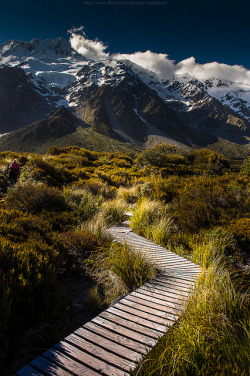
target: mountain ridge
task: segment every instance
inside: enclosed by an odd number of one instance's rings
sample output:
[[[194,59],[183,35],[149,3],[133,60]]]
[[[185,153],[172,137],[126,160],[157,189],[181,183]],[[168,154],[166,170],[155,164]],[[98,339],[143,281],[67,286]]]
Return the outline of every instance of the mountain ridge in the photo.
[[[243,145],[249,144],[250,130],[250,87],[244,86],[217,78],[200,81],[189,75],[176,76],[165,78],[126,59],[117,59],[110,57],[101,61],[88,60],[72,48],[69,42],[60,37],[54,40],[50,39],[43,41],[34,38],[31,42],[13,41],[0,45],[0,133],[10,132],[46,118],[63,105],[77,118],[85,123],[94,131],[118,140],[135,144],[146,144],[148,138],[152,136],[161,137],[190,146],[201,146],[216,142],[217,137]],[[231,98],[230,105],[224,103]],[[66,129],[62,126],[62,136]],[[9,80],[13,85],[8,85]],[[245,99],[249,97],[249,102]],[[216,95],[212,96],[213,91]]]

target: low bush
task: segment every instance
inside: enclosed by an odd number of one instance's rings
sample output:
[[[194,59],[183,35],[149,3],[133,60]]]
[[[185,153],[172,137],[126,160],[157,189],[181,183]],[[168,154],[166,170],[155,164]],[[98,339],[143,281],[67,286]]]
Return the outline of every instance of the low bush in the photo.
[[[36,184],[28,183],[23,185],[18,185],[6,198],[6,204],[7,208],[11,209],[15,209],[24,212],[28,212],[34,214],[39,213],[46,210],[58,212],[67,210],[68,206],[61,192],[57,189],[52,187],[48,187],[44,184]]]
[[[97,236],[92,232],[87,229],[80,230],[72,230],[63,233],[59,235],[59,238],[62,243],[64,248],[66,249],[68,253],[81,261],[88,257],[90,257],[91,253],[97,251],[101,244]]]
[[[250,176],[250,157],[249,157],[245,159],[242,165],[241,170],[242,173],[248,176]]]
[[[238,244],[245,252],[247,257],[249,257],[250,255],[250,218],[243,217],[238,219],[233,220],[229,223],[227,227],[228,229],[233,235]]]
[[[9,358],[13,360],[13,355],[16,353],[28,330],[42,323],[46,323],[53,327],[54,338],[50,331],[50,339],[55,339],[58,334],[63,334],[66,327],[65,325],[69,320],[70,310],[68,309],[69,303],[62,294],[56,282],[55,263],[56,254],[51,246],[50,246],[40,237],[30,237],[26,242],[14,243],[2,236],[0,239],[0,277],[1,281],[0,288],[0,300],[1,304],[0,317],[0,352],[1,356],[0,363],[0,367],[4,367],[2,363],[7,362]]]
[[[45,160],[42,158],[37,157],[33,158],[29,161],[27,166],[31,168],[30,176],[33,180],[40,181],[47,184],[51,186],[61,186],[63,183],[72,181],[72,175],[66,170],[61,166],[60,167],[56,167]]]

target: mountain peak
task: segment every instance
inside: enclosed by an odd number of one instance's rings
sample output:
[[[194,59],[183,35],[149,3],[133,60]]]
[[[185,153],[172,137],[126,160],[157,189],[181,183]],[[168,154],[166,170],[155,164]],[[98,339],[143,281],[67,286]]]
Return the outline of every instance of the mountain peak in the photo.
[[[28,42],[17,40],[12,40],[0,45],[0,57],[3,58],[11,55],[22,59],[26,57],[33,56],[60,57],[67,57],[74,54],[75,52],[71,47],[70,43],[63,38],[59,37],[55,39],[47,39],[43,40],[35,38]]]

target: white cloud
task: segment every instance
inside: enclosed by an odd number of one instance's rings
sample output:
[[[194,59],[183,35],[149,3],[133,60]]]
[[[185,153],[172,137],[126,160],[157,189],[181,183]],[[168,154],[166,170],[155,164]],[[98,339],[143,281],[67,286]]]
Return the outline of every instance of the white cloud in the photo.
[[[147,52],[137,52],[133,54],[122,54],[114,55],[114,58],[119,59],[117,60],[127,59],[138,65],[142,66],[143,68],[148,69],[156,73],[161,76],[168,78],[171,78],[173,74],[174,70],[174,61],[169,59],[167,54],[157,53],[155,53],[149,50],[145,51]]]
[[[214,62],[203,64],[196,63],[194,56],[177,63],[173,60],[170,60],[167,54],[159,53],[155,53],[149,50],[145,52],[136,52],[132,54],[111,54],[107,52],[107,46],[102,42],[98,40],[92,40],[88,39],[82,27],[80,28],[70,30],[70,41],[72,48],[77,51],[89,60],[101,61],[104,60],[122,60],[126,59],[146,69],[148,69],[156,73],[161,79],[170,79],[174,74],[181,75],[189,75],[199,80],[203,80],[215,78],[223,79],[232,81],[236,83],[241,83],[250,85],[250,70],[238,65],[230,66],[230,65]]]
[[[226,64],[215,62],[208,63],[204,64],[197,64],[193,56],[176,64],[175,69],[175,73],[181,75],[187,73],[199,80],[202,80],[214,78],[218,78],[228,80],[239,83],[250,84],[250,71],[243,67],[238,65],[231,66]]]
[[[105,52],[107,48],[108,47],[103,44],[103,42],[96,40],[91,40],[87,38],[85,32],[83,31],[83,27],[80,27],[80,28],[69,30],[70,36],[70,41],[72,48],[82,55],[88,60],[96,60],[98,61],[106,59],[109,57],[109,54]]]

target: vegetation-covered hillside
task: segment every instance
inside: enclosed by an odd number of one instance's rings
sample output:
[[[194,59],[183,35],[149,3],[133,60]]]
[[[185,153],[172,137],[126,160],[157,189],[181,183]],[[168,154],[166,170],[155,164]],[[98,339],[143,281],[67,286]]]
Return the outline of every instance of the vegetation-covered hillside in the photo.
[[[77,328],[76,316],[84,321],[109,304],[116,297],[132,290],[158,272],[139,255],[130,256],[131,250],[114,244],[105,229],[124,220],[126,211],[132,211],[131,225],[134,231],[202,265],[205,271],[198,283],[197,294],[190,303],[184,316],[169,334],[170,342],[164,338],[139,371],[141,375],[240,375],[246,375],[249,364],[249,271],[250,203],[249,192],[250,158],[245,159],[236,171],[221,154],[207,150],[189,151],[164,144],[144,151],[138,155],[119,152],[93,152],[76,146],[59,148],[52,146],[44,156],[30,153],[0,152],[0,187],[1,191],[0,214],[0,352],[1,374],[9,375],[71,331]],[[9,188],[7,178],[7,167],[16,158],[21,167],[21,175],[15,187]],[[82,297],[81,308],[84,313],[80,312],[76,299]],[[70,293],[66,287],[72,286]]]

